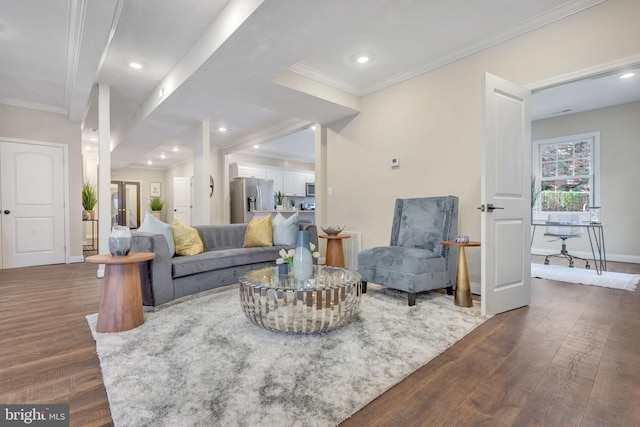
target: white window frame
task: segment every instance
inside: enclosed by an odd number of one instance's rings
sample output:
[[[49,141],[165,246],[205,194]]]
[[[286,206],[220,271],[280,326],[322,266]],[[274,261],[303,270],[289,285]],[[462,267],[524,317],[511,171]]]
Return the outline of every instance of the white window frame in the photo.
[[[590,194],[591,206],[600,206],[601,196],[600,191],[601,187],[600,158],[600,131],[585,133],[547,139],[537,140],[533,140],[532,167],[532,173],[536,181],[536,184],[539,188],[541,181],[541,176],[540,149],[542,145],[576,142],[582,140],[589,139],[592,141],[591,152],[590,187]],[[542,212],[540,204],[542,199],[538,196],[533,211],[533,220],[538,220],[545,221],[550,212]],[[590,219],[588,210],[580,214],[582,222]]]

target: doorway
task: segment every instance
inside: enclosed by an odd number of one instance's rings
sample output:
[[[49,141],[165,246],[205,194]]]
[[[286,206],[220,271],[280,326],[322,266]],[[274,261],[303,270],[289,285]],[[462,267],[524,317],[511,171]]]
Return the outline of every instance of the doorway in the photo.
[[[65,218],[68,214],[65,207],[65,201],[68,197],[66,188],[67,174],[65,167],[67,155],[66,148],[56,144],[39,143],[8,138],[0,142],[0,158],[2,165],[0,171],[0,268],[11,268],[63,263],[66,259],[65,245],[68,247]]]
[[[125,226],[131,229],[137,229],[140,224],[140,183],[128,181],[111,181],[111,226],[120,225]]]

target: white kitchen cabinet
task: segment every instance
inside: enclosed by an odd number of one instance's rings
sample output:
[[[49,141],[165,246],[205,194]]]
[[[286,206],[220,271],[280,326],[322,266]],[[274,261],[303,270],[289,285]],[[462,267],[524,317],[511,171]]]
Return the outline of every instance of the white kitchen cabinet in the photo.
[[[284,182],[284,194],[288,196],[299,196],[304,197],[306,194],[306,175],[304,172],[294,171],[289,171],[285,170],[283,174]]]
[[[306,182],[309,183],[314,183],[315,181],[315,172],[306,172],[305,174]]]
[[[257,166],[240,164],[236,163],[232,163],[230,166],[230,172],[231,178],[241,177],[248,178],[259,178],[266,179],[267,175],[266,169]]]
[[[275,193],[279,192],[279,191],[284,193],[284,178],[282,169],[266,169],[266,179],[273,180],[274,184],[273,189]]]

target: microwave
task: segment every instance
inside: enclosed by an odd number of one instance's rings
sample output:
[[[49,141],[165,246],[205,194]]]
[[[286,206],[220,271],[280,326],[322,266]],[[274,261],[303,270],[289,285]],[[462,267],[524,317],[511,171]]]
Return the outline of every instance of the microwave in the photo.
[[[306,191],[305,193],[307,197],[315,197],[315,183],[306,183]]]

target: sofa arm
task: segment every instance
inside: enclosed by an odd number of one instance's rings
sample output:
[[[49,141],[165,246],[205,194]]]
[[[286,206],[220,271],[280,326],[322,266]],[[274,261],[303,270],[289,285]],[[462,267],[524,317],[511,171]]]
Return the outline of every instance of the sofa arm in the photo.
[[[132,232],[133,241],[131,250],[134,252],[151,252],[155,253],[155,258],[148,262],[140,263],[140,274],[142,297],[144,306],[156,306],[174,299],[174,290],[172,274],[172,259],[166,239],[162,234],[157,234],[141,232]]]

